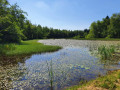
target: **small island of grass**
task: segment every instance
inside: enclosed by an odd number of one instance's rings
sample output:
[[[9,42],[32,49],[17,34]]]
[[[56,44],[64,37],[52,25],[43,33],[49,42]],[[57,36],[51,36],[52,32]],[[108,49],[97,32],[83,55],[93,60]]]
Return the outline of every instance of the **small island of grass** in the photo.
[[[54,46],[46,45],[39,43],[38,44],[38,40],[29,40],[27,41],[23,41],[19,44],[8,44],[0,45],[1,47],[0,46],[1,52],[1,53],[4,57],[4,55],[7,56],[24,55],[28,55],[38,53],[46,52],[50,52],[55,51],[61,49],[61,47],[59,46]],[[2,53],[2,48],[4,50]]]

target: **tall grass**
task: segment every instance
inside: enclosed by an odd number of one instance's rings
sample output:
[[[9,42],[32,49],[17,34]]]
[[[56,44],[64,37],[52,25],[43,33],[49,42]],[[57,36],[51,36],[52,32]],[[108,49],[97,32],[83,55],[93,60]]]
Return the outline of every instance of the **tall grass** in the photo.
[[[107,46],[103,45],[99,47],[98,48],[98,53],[101,55],[102,59],[108,59],[112,58],[115,52],[115,46],[111,45],[112,46]]]
[[[0,55],[6,55],[7,52],[10,51],[17,49],[16,48],[15,44],[0,44]]]
[[[56,46],[44,45],[40,43],[36,42],[39,40],[30,40],[28,41],[23,41],[19,44],[13,45],[17,48],[9,50],[8,50],[5,48],[1,49],[4,51],[4,49],[6,53],[4,53],[8,56],[24,55],[28,55],[37,53],[48,52],[56,51],[57,50],[62,48],[58,46]],[[8,44],[8,46],[12,46],[10,45]],[[5,46],[6,48],[6,45]]]
[[[48,70],[50,82],[50,86],[51,90],[53,90],[53,81],[54,77],[53,70],[53,64],[51,59],[50,63],[50,67],[49,65],[47,61],[46,60]]]

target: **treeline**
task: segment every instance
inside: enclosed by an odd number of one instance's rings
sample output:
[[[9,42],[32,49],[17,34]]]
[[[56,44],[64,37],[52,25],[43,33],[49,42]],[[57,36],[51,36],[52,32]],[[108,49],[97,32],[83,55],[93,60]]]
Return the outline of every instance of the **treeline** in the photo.
[[[42,27],[41,25],[35,25],[30,22],[26,17],[27,13],[22,10],[21,9],[17,4],[12,5],[6,0],[0,0],[0,43],[9,43],[13,42],[18,43],[22,40],[40,39],[49,38],[120,38],[120,13],[114,14],[110,17],[108,16],[101,21],[93,22],[90,27],[90,31],[89,29],[81,30],[63,30],[50,28],[46,27]]]
[[[16,4],[12,5],[6,0],[0,0],[0,43],[4,43],[8,42],[6,43],[13,42],[18,43],[22,40],[40,39],[47,38],[70,38],[75,37],[84,38],[89,32],[89,30],[88,29],[82,30],[73,30],[75,31],[67,30],[62,30],[45,27],[40,26],[42,25],[35,25],[30,22],[25,16],[27,15],[27,13],[20,9],[20,7]]]
[[[117,14],[113,14],[110,18],[108,15],[105,19],[104,17],[102,21],[97,20],[99,21],[96,22],[93,22],[90,27],[90,31],[88,35],[87,34],[86,38],[120,38],[120,13],[115,13]]]
[[[81,38],[84,38],[89,32],[88,28],[87,30],[86,28],[83,32],[83,30],[73,30],[75,31],[67,30],[63,30],[50,28],[46,27],[42,27],[41,25],[33,25],[29,22],[31,21],[26,20],[28,21],[24,24],[26,24],[26,28],[24,29],[23,34],[27,37],[24,39],[29,39],[27,40],[32,39],[37,39],[52,38],[72,38],[77,36]]]

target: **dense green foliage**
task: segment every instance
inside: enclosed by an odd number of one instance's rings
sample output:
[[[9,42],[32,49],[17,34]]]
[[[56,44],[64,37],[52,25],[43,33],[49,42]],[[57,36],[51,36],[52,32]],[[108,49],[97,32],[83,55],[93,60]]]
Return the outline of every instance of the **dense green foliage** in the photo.
[[[24,22],[25,18],[24,16],[24,12],[17,6],[17,4],[11,6],[8,2],[7,0],[0,0],[0,42],[20,42],[22,37],[24,36],[22,32],[23,31],[21,27],[23,22]]]
[[[120,38],[120,13],[115,13],[117,14],[113,14],[109,19],[108,15],[105,19],[104,17],[102,21],[93,22],[90,27],[90,31],[86,38]]]
[[[88,33],[90,31],[86,29],[83,31],[78,30],[72,31],[55,29],[46,27],[42,27],[41,25],[34,25],[28,20],[27,20],[25,16],[27,15],[26,12],[25,12],[22,10],[20,8],[17,4],[11,5],[10,4],[7,0],[0,0],[0,42],[3,43],[14,43],[12,42],[18,43],[22,40],[40,39],[45,38],[71,38],[76,36],[80,36],[80,38],[84,38]]]
[[[26,17],[27,13],[20,9],[20,8],[17,4],[11,5],[10,4],[8,1],[9,0],[0,0],[0,43],[14,43],[12,42],[18,43],[22,41],[20,40],[29,40],[36,39],[53,38],[72,38],[76,39],[83,38],[116,38],[120,38],[120,13],[114,14],[110,17],[108,16],[101,21],[93,22],[90,27],[90,32],[89,29],[81,30],[63,30],[50,28],[46,27],[42,27],[41,25],[35,25],[30,22]]]

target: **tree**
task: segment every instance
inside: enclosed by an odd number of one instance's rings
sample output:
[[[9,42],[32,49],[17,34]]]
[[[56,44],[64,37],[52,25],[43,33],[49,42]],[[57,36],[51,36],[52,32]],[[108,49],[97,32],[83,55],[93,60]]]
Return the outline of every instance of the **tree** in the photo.
[[[9,10],[8,6],[10,5],[8,1],[6,0],[0,0],[0,17],[6,16],[8,14]]]
[[[90,30],[88,29],[84,29],[84,38],[88,36],[86,35],[88,35]]]
[[[96,37],[95,33],[96,35],[96,31],[97,27],[96,22],[93,22],[90,27],[90,31],[88,35],[87,34],[86,38],[95,38]]]
[[[108,28],[108,37],[115,38],[120,38],[120,13],[116,14],[113,14],[110,20],[110,24]]]
[[[103,26],[102,30],[103,29],[102,33],[101,33],[103,38],[107,37],[108,33],[108,27],[110,24],[110,20],[109,16],[106,16],[106,18],[103,18],[102,24]]]
[[[33,39],[32,26],[31,22],[28,20],[26,20],[25,24],[25,28],[23,32],[23,33],[26,37],[27,40],[32,39]]]
[[[18,42],[16,43],[20,42],[22,37],[24,37],[23,33],[21,32],[23,31],[20,22],[24,22],[25,16],[24,18],[23,11],[18,8],[17,4],[13,5],[13,6],[9,4],[10,3],[6,0],[0,0],[0,13],[1,11],[0,16],[0,41],[3,42]]]
[[[98,20],[97,22],[93,22],[90,27],[90,31],[88,35],[87,34],[86,38],[103,38],[107,37],[109,30],[108,32],[108,27],[110,24],[110,20],[109,16],[105,16],[107,17],[102,19],[104,20],[100,21]]]
[[[2,42],[15,42],[19,43],[21,40],[22,35],[23,37],[22,31],[21,33],[20,29],[16,23],[17,22],[11,22],[9,17],[11,16],[7,16],[3,18],[0,20],[0,24],[1,30],[0,28],[1,37],[0,35],[1,41]]]

